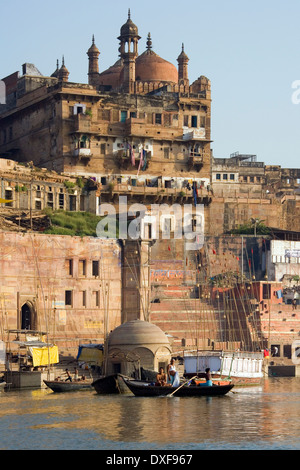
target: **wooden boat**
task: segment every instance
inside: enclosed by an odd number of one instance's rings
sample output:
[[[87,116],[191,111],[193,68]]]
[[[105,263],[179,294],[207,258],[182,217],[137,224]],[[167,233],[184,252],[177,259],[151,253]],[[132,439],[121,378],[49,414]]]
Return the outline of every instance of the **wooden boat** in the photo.
[[[93,382],[92,381],[92,385],[98,394],[121,394],[130,393],[130,391],[126,385],[124,380],[122,379],[126,377],[121,374],[117,373],[117,374],[108,375],[108,376],[101,377]]]
[[[176,391],[175,395],[173,396],[182,397],[215,396],[226,395],[234,386],[233,384],[229,383],[225,385],[214,385],[210,386],[204,385],[185,385],[180,387],[158,386],[153,385],[145,382],[144,383],[134,380],[130,380],[123,378],[126,385],[131,391],[135,396],[149,397],[166,396]]]
[[[92,390],[92,381],[71,381],[73,382],[67,381],[52,381],[44,380],[44,382],[48,388],[50,388],[53,392],[60,393],[64,392],[88,390]]]

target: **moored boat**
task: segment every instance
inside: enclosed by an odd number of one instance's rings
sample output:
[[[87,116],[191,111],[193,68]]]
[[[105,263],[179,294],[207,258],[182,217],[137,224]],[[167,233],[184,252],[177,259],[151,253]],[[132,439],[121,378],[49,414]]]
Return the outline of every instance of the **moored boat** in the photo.
[[[67,392],[73,391],[92,390],[92,381],[60,381],[54,380],[52,381],[44,380],[45,385],[49,388],[54,392],[58,393]]]
[[[262,352],[257,352],[237,351],[233,352],[225,351],[205,351],[189,352],[184,352],[184,377],[188,378],[193,376],[204,377],[206,368],[210,368],[213,380],[230,380],[235,386],[252,385],[260,385],[263,377],[263,356]]]
[[[124,378],[126,377],[121,374],[117,373],[99,378],[93,382],[92,381],[92,385],[98,394],[121,394],[130,393],[130,391],[125,384]]]
[[[188,384],[181,386],[177,387],[161,386],[157,386],[144,382],[144,383],[137,381],[133,380],[129,380],[124,378],[124,382],[131,392],[136,396],[147,397],[167,396],[173,394],[178,397],[189,397],[212,396],[219,396],[227,394],[234,386],[233,384],[229,383],[225,385],[214,385],[210,386],[206,385],[188,385]]]

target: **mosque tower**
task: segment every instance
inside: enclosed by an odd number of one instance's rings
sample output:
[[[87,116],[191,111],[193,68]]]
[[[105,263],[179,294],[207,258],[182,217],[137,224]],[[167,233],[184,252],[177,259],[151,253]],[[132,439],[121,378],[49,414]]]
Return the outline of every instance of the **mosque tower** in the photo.
[[[99,68],[98,57],[99,59],[100,52],[95,44],[95,39],[93,34],[92,40],[92,44],[87,53],[89,60],[88,82],[91,85],[97,85],[98,81],[99,72]]]
[[[188,71],[188,65],[189,59],[185,52],[184,51],[184,44],[182,44],[182,51],[177,60],[178,62],[178,81],[179,85],[182,85],[189,86]]]
[[[136,59],[138,56],[138,42],[140,38],[138,34],[138,30],[137,26],[133,23],[130,17],[130,10],[128,10],[128,19],[126,23],[121,27],[120,34],[118,38],[120,42],[120,55],[124,65],[123,78],[123,84],[122,88],[125,93],[134,93],[134,86],[136,74],[135,65],[136,67]]]

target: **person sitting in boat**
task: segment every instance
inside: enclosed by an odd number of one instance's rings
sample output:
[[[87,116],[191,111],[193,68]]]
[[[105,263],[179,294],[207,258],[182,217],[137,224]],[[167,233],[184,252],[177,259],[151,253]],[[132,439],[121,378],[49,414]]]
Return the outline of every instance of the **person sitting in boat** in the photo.
[[[159,372],[156,377],[156,381],[155,386],[164,386],[168,385],[167,382],[167,376],[165,372],[163,367],[160,367]]]
[[[179,375],[177,371],[176,372],[175,362],[174,358],[172,358],[169,365],[168,366],[167,370],[168,380],[172,387],[178,387],[180,383]]]
[[[210,373],[210,368],[206,368],[205,373],[206,382],[205,385],[210,386],[214,385],[213,384],[212,381],[211,371]]]

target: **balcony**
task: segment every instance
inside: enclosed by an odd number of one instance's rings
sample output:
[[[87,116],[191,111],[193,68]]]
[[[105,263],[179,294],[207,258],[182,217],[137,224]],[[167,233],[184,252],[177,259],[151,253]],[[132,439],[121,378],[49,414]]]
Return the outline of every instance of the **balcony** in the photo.
[[[77,157],[80,160],[90,160],[92,156],[91,149],[87,148],[78,148],[74,150],[73,151],[72,153],[73,157]]]
[[[190,152],[190,155],[188,159],[188,166],[189,170],[194,169],[199,172],[203,166],[204,160],[204,154],[201,154],[197,152]]]
[[[154,187],[150,187],[143,185],[139,185],[135,186],[127,184],[117,184],[111,183],[101,186],[101,194],[109,194],[110,198],[116,196],[126,196],[130,199],[137,199],[139,202],[147,200],[152,203],[169,202],[187,203],[194,204],[194,193],[193,189],[181,188]],[[209,204],[212,199],[212,192],[205,188],[197,189],[197,200],[198,204]]]
[[[197,128],[193,128],[185,127],[183,129],[183,137],[182,135],[183,140],[187,141],[194,140],[205,140],[206,138],[206,131],[204,127]]]
[[[87,133],[91,133],[91,116],[80,113],[81,114],[74,115],[73,118],[73,127],[72,131],[76,133],[80,133],[84,134]]]

